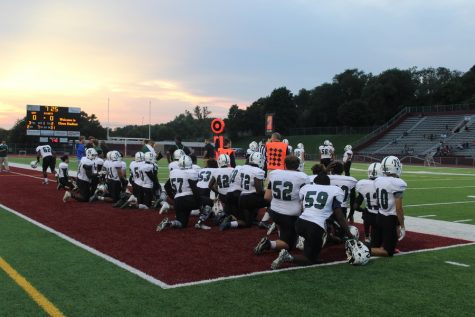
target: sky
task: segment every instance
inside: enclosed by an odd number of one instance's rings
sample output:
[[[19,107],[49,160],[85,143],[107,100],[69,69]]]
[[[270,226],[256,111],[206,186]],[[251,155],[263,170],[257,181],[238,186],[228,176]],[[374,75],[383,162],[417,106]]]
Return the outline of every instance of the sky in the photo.
[[[268,96],[274,88],[285,86],[296,94],[302,88],[310,89],[332,80],[333,76],[349,68],[355,68],[375,74],[390,68],[429,67],[445,67],[455,70],[466,71],[475,64],[475,1],[469,0],[326,0],[186,0],[83,0],[79,1],[27,0],[0,0],[0,128],[10,129],[18,119],[26,116],[26,104],[80,107],[89,114],[95,113],[103,125],[112,127],[149,122],[149,103],[151,103],[151,124],[166,122],[197,105],[206,106],[212,111],[212,116],[225,117],[230,106],[236,104],[244,109],[260,97]]]

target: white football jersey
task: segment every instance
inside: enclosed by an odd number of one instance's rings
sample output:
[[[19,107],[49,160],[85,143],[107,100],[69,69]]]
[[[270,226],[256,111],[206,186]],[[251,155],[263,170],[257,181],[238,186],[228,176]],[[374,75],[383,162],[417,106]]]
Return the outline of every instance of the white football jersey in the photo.
[[[192,165],[192,169],[193,169],[199,172],[201,169],[202,168],[198,165],[194,164]]]
[[[320,147],[319,145],[319,151],[321,159],[332,158],[334,150],[332,146],[321,145]]]
[[[359,180],[356,185],[356,192],[360,194],[364,197],[365,204],[368,211],[371,213],[377,214],[379,209],[378,204],[376,190],[374,186],[374,180],[366,179],[362,179],[364,180]]]
[[[231,175],[234,170],[234,168],[230,167],[226,167],[222,168],[217,168],[213,170],[213,177],[215,178],[218,189],[219,194],[224,195],[226,195],[229,190],[230,186],[230,183]]]
[[[345,152],[343,156],[343,162],[351,161],[353,156],[353,152],[352,150],[349,150],[345,151]]]
[[[397,215],[396,213],[395,196],[399,195],[402,196],[407,186],[406,182],[399,178],[384,176],[377,178],[374,182],[374,186],[377,194],[379,206],[379,213],[380,213],[386,216],[393,215]]]
[[[125,161],[120,161],[121,165],[122,173],[124,176],[126,175],[127,165]]]
[[[233,192],[237,190],[241,190],[241,176],[240,171],[242,167],[242,166],[239,165],[235,167],[231,173],[230,182],[230,186],[228,192]]]
[[[144,162],[140,162],[132,161],[129,166],[129,169],[134,183],[139,186],[142,186],[143,182],[140,173],[140,168],[143,163],[144,165]]]
[[[172,188],[175,190],[175,198],[186,196],[193,195],[192,189],[189,184],[189,180],[194,181],[198,181],[198,172],[193,169],[173,169],[170,173],[170,180]]]
[[[178,161],[174,161],[170,162],[168,167],[170,172],[173,170],[178,169],[179,169]]]
[[[41,145],[36,148],[36,153],[38,153],[39,152],[42,158],[44,158],[48,156],[52,156],[52,149],[50,145]]]
[[[59,164],[58,173],[58,177],[60,178],[64,178],[68,177],[68,164],[66,162],[62,162]]]
[[[256,193],[255,183],[254,180],[255,178],[263,180],[265,179],[265,171],[257,167],[249,165],[244,165],[240,170],[240,178],[241,195],[246,194]]]
[[[209,188],[209,183],[212,177],[213,171],[216,169],[214,168],[202,168],[198,173],[198,180],[197,187],[200,188],[206,189]]]
[[[302,172],[287,170],[275,170],[269,173],[269,182],[268,187],[272,192],[271,209],[276,212],[291,216],[295,216],[301,214],[301,202],[299,198],[299,191],[302,186],[308,183],[308,176]]]
[[[143,162],[139,167],[139,171],[141,180],[141,186],[144,188],[153,188],[153,183],[154,185],[153,179],[148,176],[147,173],[152,173],[155,178],[158,172],[158,166],[154,163]]]
[[[303,206],[303,211],[299,218],[315,223],[326,231],[325,221],[333,214],[334,200],[338,203],[342,203],[344,197],[344,193],[338,186],[328,185],[307,184],[300,189],[299,196]]]
[[[288,153],[292,153],[293,151],[293,147],[290,145],[288,145]]]
[[[330,184],[333,185],[340,187],[343,190],[344,194],[344,198],[342,202],[342,208],[347,208],[349,203],[349,198],[351,190],[356,186],[357,180],[354,178],[350,176],[338,175],[329,175],[330,180]]]
[[[305,156],[304,158],[305,153],[304,149],[301,149],[297,148],[294,150],[294,154],[298,159],[299,157],[299,166],[298,171],[303,172],[304,172],[304,168]]]
[[[99,166],[103,166],[104,164],[104,160],[102,158],[96,157],[93,161],[94,165],[93,163],[93,173],[96,174],[97,174],[99,170]]]
[[[106,179],[112,180],[114,181],[118,181],[120,180],[118,172],[118,169],[122,169],[122,165],[120,161],[116,161],[106,160],[104,163],[103,168],[106,172]]]
[[[78,169],[77,178],[83,181],[91,183],[91,179],[87,176],[85,166],[90,166],[92,172],[94,162],[86,157],[82,157],[78,165]]]

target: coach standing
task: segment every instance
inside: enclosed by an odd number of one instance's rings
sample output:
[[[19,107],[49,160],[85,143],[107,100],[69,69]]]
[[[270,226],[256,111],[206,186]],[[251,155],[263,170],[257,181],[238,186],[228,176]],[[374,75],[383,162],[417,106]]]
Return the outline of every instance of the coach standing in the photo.
[[[7,172],[9,172],[8,160],[7,155],[8,157],[8,147],[5,140],[2,140],[1,144],[0,142],[0,172],[3,172],[4,170]]]
[[[85,156],[84,136],[80,136],[79,141],[79,142],[76,146],[76,152],[78,163],[81,159],[81,158]]]

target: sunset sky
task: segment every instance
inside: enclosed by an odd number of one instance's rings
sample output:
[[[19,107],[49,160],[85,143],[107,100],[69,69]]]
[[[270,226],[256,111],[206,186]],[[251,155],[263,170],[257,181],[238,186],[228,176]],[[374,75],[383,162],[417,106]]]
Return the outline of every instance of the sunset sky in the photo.
[[[439,66],[465,71],[475,64],[475,0],[402,0],[398,1],[386,0],[323,1],[313,0],[203,0],[199,1],[167,0],[146,1],[96,0],[69,1],[35,0],[0,0],[0,128],[9,128],[26,113],[26,104],[80,107],[89,114],[95,113],[103,124],[107,126],[107,101],[110,97],[110,127],[132,124],[148,123],[148,102],[152,103],[152,123],[166,122],[178,114],[197,105],[208,106],[214,116],[225,116],[232,103],[245,107],[260,97],[268,95],[274,88],[286,86],[296,94],[300,88],[312,89],[348,68],[355,68],[374,73],[393,67],[401,68]]]

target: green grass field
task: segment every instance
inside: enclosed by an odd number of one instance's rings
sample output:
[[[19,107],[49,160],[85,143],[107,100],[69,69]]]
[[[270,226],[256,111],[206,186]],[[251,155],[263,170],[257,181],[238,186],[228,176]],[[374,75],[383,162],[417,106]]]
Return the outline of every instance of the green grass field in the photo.
[[[366,267],[352,267],[346,264],[289,271],[165,290],[147,282],[132,274],[49,233],[0,208],[0,256],[13,267],[67,316],[306,316],[340,316],[344,315],[373,316],[403,316],[407,315],[428,316],[472,316],[475,309],[475,245],[397,256],[390,259],[379,259],[372,261]],[[475,196],[475,170],[454,168],[426,168],[414,166],[404,166],[403,179],[407,181],[409,187],[404,197],[405,215],[415,216],[435,215],[430,218],[451,221],[473,219],[463,223],[475,225],[475,199],[466,196]],[[0,316],[46,316],[43,310],[0,269]],[[366,177],[366,164],[354,164],[352,175],[359,179]],[[160,177],[164,181],[168,173],[162,161]],[[444,261],[459,262],[470,266],[465,267],[450,265]],[[32,158],[11,158],[10,161],[29,162]],[[420,171],[438,174],[412,174]],[[312,163],[306,162],[307,173]],[[441,173],[462,174],[458,175],[445,175]]]

